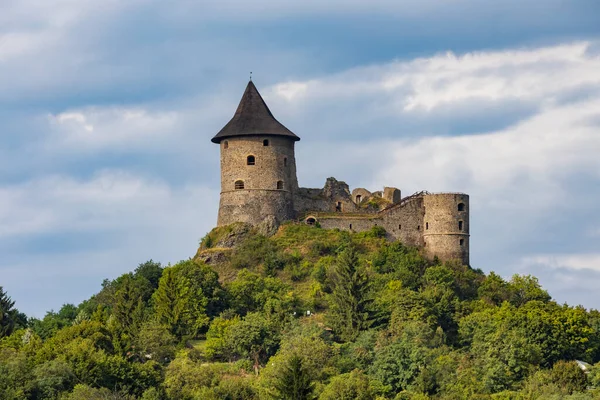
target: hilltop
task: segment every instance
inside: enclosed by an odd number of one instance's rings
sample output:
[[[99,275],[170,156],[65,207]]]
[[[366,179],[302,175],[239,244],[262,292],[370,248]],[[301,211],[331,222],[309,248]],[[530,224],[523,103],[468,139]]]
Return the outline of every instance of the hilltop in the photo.
[[[271,227],[238,223],[216,228],[203,238],[194,257],[166,267],[152,261],[140,264],[133,272],[103,282],[101,291],[77,306],[68,304],[40,320],[23,318],[1,289],[0,350],[0,399],[288,399],[294,398],[351,399],[598,399],[600,384],[600,312],[556,303],[533,276],[513,276],[508,282],[493,272],[488,274],[457,262],[426,259],[421,249],[386,239],[387,232],[379,226],[357,233],[293,223],[282,224],[275,232]]]

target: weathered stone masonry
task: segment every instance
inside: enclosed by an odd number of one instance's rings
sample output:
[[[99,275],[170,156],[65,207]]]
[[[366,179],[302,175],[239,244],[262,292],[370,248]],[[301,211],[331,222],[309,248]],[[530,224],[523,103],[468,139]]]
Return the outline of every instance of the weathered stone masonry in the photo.
[[[241,222],[257,225],[268,219],[279,223],[289,220],[296,220],[311,224],[319,224],[322,228],[355,231],[364,231],[376,226],[383,226],[391,239],[421,248],[426,255],[444,260],[458,259],[465,264],[469,264],[469,196],[462,193],[445,193],[433,194],[424,191],[402,198],[400,189],[386,186],[383,191],[371,192],[363,188],[357,188],[350,192],[348,184],[329,177],[323,188],[299,188],[297,180],[294,147],[299,138],[275,119],[253,83],[249,82],[234,117],[211,141],[220,145],[221,157],[221,193],[218,220],[218,226]]]

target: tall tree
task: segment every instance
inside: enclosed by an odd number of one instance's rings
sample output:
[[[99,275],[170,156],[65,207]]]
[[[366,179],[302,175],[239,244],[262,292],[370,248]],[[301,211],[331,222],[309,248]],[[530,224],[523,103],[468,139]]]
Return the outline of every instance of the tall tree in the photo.
[[[186,336],[196,336],[200,330],[208,326],[209,317],[217,314],[223,306],[222,301],[223,291],[218,281],[218,274],[203,263],[187,260],[179,263],[172,267],[165,268],[159,282],[158,288],[153,295],[154,309],[159,321],[168,327],[172,333],[179,337]]]
[[[329,299],[330,310],[328,316],[328,322],[336,335],[343,341],[353,341],[358,335],[360,331],[369,328],[373,320],[371,309],[372,298],[369,297],[370,284],[365,270],[359,266],[358,258],[354,247],[350,246],[339,254],[331,279],[333,289]]]
[[[303,365],[303,359],[297,355],[293,355],[282,369],[276,382],[275,387],[279,395],[278,398],[284,400],[308,400],[314,398],[314,384],[307,370]]]
[[[24,315],[14,308],[14,303],[0,285],[0,338],[10,335],[14,330],[26,325],[26,319]]]

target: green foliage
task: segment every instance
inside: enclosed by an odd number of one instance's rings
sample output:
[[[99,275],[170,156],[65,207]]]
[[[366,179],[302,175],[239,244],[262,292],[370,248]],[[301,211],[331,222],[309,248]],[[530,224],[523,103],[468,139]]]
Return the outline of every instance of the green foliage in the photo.
[[[11,335],[14,330],[27,326],[26,318],[23,314],[18,312],[14,307],[14,302],[3,290],[2,286],[0,286],[0,338]]]
[[[322,229],[289,222],[272,237],[257,236],[246,226],[218,227],[205,238],[202,246],[213,247],[232,241],[241,242],[229,257],[213,268],[200,261],[187,260],[166,268],[152,261],[140,264],[134,271],[103,282],[101,291],[77,306],[67,303],[57,312],[50,311],[41,319],[28,320],[14,309],[14,302],[0,289],[0,399],[258,399],[283,398],[362,399],[478,399],[482,400],[589,399],[600,396],[600,311],[556,304],[533,276],[513,276],[509,281],[454,262],[426,261],[416,249],[385,241],[382,228],[360,233]],[[588,361],[589,374],[585,375],[573,360]]]
[[[361,370],[353,370],[352,372],[335,376],[320,395],[319,400],[375,400],[375,394],[370,385],[369,378]]]
[[[277,398],[284,400],[309,400],[314,398],[314,384],[307,370],[303,365],[303,359],[297,355],[293,355],[281,368],[275,387],[278,394]]]
[[[231,351],[234,356],[247,358],[253,361],[255,371],[257,371],[260,365],[265,363],[269,357],[276,353],[279,343],[279,335],[273,325],[265,317],[258,313],[249,313],[243,319],[229,327],[227,335],[225,337],[225,344]]]
[[[358,258],[354,247],[349,247],[339,255],[331,280],[333,288],[329,301],[330,309],[328,316],[328,322],[338,337],[344,341],[351,341],[355,339],[361,330],[367,329],[372,323],[372,317],[370,307],[372,300],[369,296],[370,285],[365,270],[358,265]]]
[[[216,315],[220,309],[223,293],[218,280],[218,275],[209,267],[197,261],[187,260],[165,269],[160,279],[158,288],[153,296],[154,310],[159,321],[170,329],[171,333],[179,337],[196,337],[202,329],[208,326],[210,317]]]
[[[243,315],[249,312],[262,310],[269,299],[276,298],[281,298],[289,287],[280,280],[272,277],[263,277],[256,273],[243,269],[238,275],[236,279],[226,287],[231,306],[238,314]]]

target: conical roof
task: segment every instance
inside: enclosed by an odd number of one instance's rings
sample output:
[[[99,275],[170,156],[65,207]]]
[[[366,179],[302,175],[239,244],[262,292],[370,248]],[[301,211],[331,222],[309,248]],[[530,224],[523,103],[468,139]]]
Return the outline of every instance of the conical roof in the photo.
[[[266,104],[252,81],[249,82],[233,117],[210,141],[217,143],[226,138],[231,137],[246,136],[263,135],[284,136],[296,141],[301,139],[275,119],[273,115]]]

